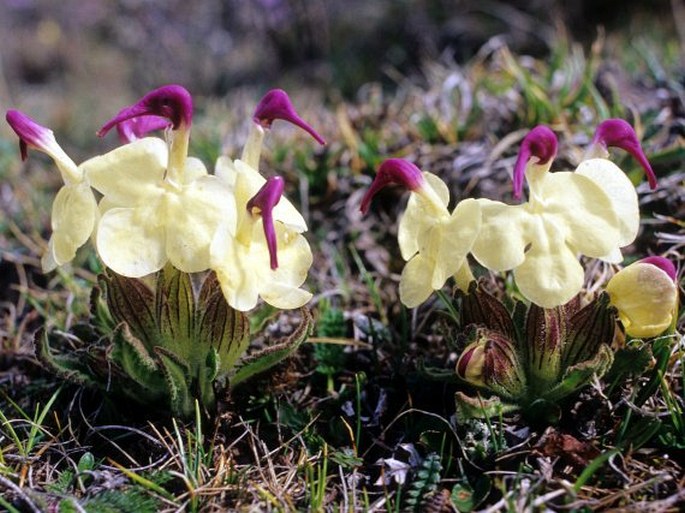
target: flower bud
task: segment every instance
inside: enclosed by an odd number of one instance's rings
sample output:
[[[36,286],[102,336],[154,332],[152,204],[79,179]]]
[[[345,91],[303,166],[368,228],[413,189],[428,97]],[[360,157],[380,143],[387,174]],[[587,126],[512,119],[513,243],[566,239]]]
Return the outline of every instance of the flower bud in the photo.
[[[515,399],[524,396],[526,385],[526,379],[513,341],[500,333],[483,327],[474,327],[469,334],[469,339],[471,343],[467,346],[457,362],[456,371],[458,376],[472,385],[489,389],[505,399]]]
[[[672,261],[662,257],[648,257],[624,268],[611,278],[606,288],[612,304],[617,308],[620,321],[623,325],[627,334],[633,337],[646,338],[658,336],[671,327],[675,320],[678,304],[678,291],[676,281],[676,271]]]

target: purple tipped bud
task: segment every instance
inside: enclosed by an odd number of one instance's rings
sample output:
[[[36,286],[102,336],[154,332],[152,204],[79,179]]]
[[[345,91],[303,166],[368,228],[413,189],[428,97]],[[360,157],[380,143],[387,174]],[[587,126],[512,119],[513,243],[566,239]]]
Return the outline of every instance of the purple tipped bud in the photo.
[[[666,258],[658,256],[652,256],[639,260],[640,263],[645,263],[653,265],[664,271],[675,283],[676,279],[676,269],[672,261]]]
[[[280,200],[284,189],[284,181],[282,177],[277,176],[269,178],[256,194],[248,201],[247,206],[248,212],[254,215],[261,215],[265,237],[270,256],[270,266],[272,270],[278,269],[277,250],[277,240],[273,218],[273,210]]]
[[[459,377],[465,381],[480,386],[484,386],[482,375],[485,356],[485,345],[481,343],[472,343],[466,348],[457,361],[456,372]]]
[[[254,122],[266,128],[270,128],[274,120],[279,119],[289,122],[299,127],[307,132],[318,142],[324,146],[325,140],[307,123],[297,114],[286,92],[280,89],[275,89],[270,91],[261,99],[256,108],[253,117]]]
[[[526,168],[530,163],[534,163],[540,165],[544,165],[548,163],[556,156],[558,145],[557,137],[551,129],[544,125],[538,125],[530,131],[522,141],[521,146],[514,169],[513,178],[514,198],[520,199],[522,194]],[[531,161],[533,158],[537,159],[533,162]]]
[[[644,170],[648,180],[651,189],[657,188],[657,179],[646,156],[643,151],[632,126],[624,120],[616,118],[603,121],[597,128],[591,144],[597,144],[606,149],[610,147],[615,147],[623,149],[632,155],[640,164]]]
[[[29,117],[21,112],[16,110],[8,110],[6,114],[6,120],[11,127],[18,136],[20,140],[20,150],[22,161],[27,159],[27,151],[29,147],[37,149],[41,151],[46,151],[50,145],[54,143],[54,136],[51,130],[37,123]]]
[[[113,118],[106,123],[96,134],[101,137],[114,127],[125,121],[146,116],[156,116],[168,119],[174,130],[181,128],[189,129],[192,119],[192,99],[189,92],[180,85],[168,85],[159,88],[147,94],[134,105],[124,108]]]
[[[170,121],[163,117],[152,115],[148,115],[129,119],[121,122],[116,125],[118,135],[122,143],[128,143],[134,141],[143,137],[150,132],[166,128],[172,125]]]
[[[373,197],[382,189],[386,186],[391,184],[395,184],[403,186],[411,191],[416,191],[422,187],[424,183],[424,178],[419,168],[412,163],[404,159],[392,158],[384,161],[379,167],[373,182],[362,200],[360,209],[363,214],[367,212]]]

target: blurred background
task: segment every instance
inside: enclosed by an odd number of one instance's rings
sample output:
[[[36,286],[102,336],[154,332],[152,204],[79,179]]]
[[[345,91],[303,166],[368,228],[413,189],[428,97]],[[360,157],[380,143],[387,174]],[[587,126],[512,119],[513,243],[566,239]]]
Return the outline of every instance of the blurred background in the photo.
[[[260,91],[273,87],[312,89],[328,100],[353,99],[360,87],[373,81],[391,89],[400,77],[419,76],[426,62],[434,60],[466,62],[495,36],[515,53],[543,57],[557,38],[567,36],[588,48],[599,34],[622,34],[619,45],[645,36],[672,39],[678,28],[685,31],[685,22],[676,22],[684,8],[681,0],[585,0],[572,2],[549,0],[513,1],[477,0],[196,0],[191,2],[184,0],[1,0],[0,5],[0,103],[3,109],[19,107],[61,133],[63,143],[83,147],[98,126],[118,109],[154,87],[173,82],[182,84],[197,97],[221,97],[247,87]],[[10,135],[4,125],[2,135]]]

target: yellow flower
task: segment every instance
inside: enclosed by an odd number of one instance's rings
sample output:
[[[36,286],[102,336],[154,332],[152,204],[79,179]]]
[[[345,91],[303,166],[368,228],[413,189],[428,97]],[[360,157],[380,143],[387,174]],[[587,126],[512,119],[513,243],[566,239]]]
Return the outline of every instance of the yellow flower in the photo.
[[[265,179],[258,170],[265,128],[269,128],[276,119],[288,121],[304,129],[323,145],[324,140],[305,122],[296,113],[286,93],[281,90],[271,90],[263,97],[255,111],[253,124],[241,158],[234,161],[224,156],[218,159],[214,174],[232,188],[237,207],[237,226],[234,232],[221,228],[217,231],[211,246],[211,267],[216,273],[224,295],[231,306],[244,312],[256,306],[259,297],[273,306],[283,309],[299,308],[311,299],[311,293],[301,289],[313,260],[310,246],[302,234],[307,228],[305,220],[291,202],[282,197],[284,183],[281,177]]]
[[[146,95],[137,103],[123,110],[103,127],[98,134],[103,135],[112,128],[133,119],[142,118],[158,128],[159,124],[151,116],[167,118],[171,125],[167,143],[156,138],[137,139],[104,155],[90,160],[83,165],[91,185],[105,196],[100,205],[102,216],[97,230],[96,243],[98,251],[105,265],[119,274],[130,277],[139,277],[160,270],[167,261],[182,272],[198,272],[210,268],[209,247],[219,225],[231,233],[235,232],[236,215],[234,199],[230,187],[217,177],[209,175],[201,161],[187,156],[192,112],[192,103],[189,93],[183,87],[171,85],[162,87]],[[144,123],[142,129],[134,133],[136,137],[151,128]]]
[[[275,176],[266,181],[254,170],[241,161],[236,161],[236,202],[238,206],[238,227],[234,236],[221,226],[217,231],[211,246],[211,267],[216,273],[224,295],[230,305],[240,311],[246,311],[255,307],[259,297],[273,306],[283,309],[289,309],[301,307],[311,299],[312,294],[299,288],[304,282],[313,259],[309,244],[299,231],[306,229],[304,221],[294,208],[281,199],[283,188],[283,179]],[[265,184],[250,198],[244,193],[261,180]],[[280,200],[284,202],[282,209],[277,209]],[[225,167],[228,162],[222,161],[218,164]]]
[[[678,305],[678,290],[676,282],[676,271],[672,261],[662,257],[648,257],[626,267],[613,276],[606,287],[611,303],[617,308],[620,321],[623,325],[627,334],[633,337],[644,338],[654,337],[661,334],[675,323]]]
[[[518,205],[509,205],[485,199],[477,200],[482,207],[483,222],[480,233],[473,247],[473,255],[483,266],[496,271],[513,270],[516,282],[522,294],[534,303],[545,308],[551,308],[566,303],[581,290],[584,279],[584,271],[577,258],[578,253],[597,258],[610,254],[620,246],[621,226],[613,203],[605,191],[591,179],[578,173],[568,172],[548,173],[557,149],[557,140],[553,132],[545,126],[537,126],[524,139],[514,170],[514,197],[521,197],[524,175],[529,185],[530,197],[528,202]]]
[[[433,174],[420,171],[414,164],[402,159],[387,159],[380,166],[372,184],[362,201],[361,208],[363,214],[367,211],[372,198],[382,188],[391,183],[402,185],[411,191],[407,207],[398,227],[398,240],[402,256],[407,262],[400,279],[400,299],[408,308],[416,307],[425,301],[432,292],[441,288],[450,276],[457,275],[458,286],[465,289],[472,278],[466,258],[481,227],[480,204],[471,198],[459,203],[450,215],[448,208],[449,192],[445,183]]]
[[[53,203],[51,220],[52,234],[49,240],[48,249],[41,259],[43,271],[47,272],[72,260],[78,248],[85,244],[94,230],[97,220],[97,204],[82,167],[75,164],[66,154],[56,141],[52,131],[40,125],[19,111],[9,110],[6,115],[7,121],[19,137],[22,159],[26,158],[28,148],[33,148],[49,155],[58,167],[65,185],[58,192]]]
[[[631,181],[620,168],[608,160],[609,155],[608,148],[613,147],[623,148],[636,158],[645,171],[651,188],[656,189],[657,179],[640,145],[634,130],[627,122],[621,119],[608,119],[599,124],[591,143],[586,153],[585,158],[574,171],[589,178],[604,190],[609,198],[619,221],[620,237],[617,246],[611,254],[606,255],[600,259],[613,263],[619,263],[624,259],[619,248],[631,244],[636,238],[639,228],[639,208],[637,192]]]

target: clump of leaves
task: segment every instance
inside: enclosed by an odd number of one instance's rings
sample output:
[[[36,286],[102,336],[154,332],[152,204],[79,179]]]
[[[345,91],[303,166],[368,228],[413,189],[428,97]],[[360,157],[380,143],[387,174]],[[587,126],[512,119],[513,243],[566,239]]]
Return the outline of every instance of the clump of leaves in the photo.
[[[467,345],[457,363],[457,375],[472,385],[493,392],[496,396],[486,401],[470,397],[462,393],[457,394],[458,411],[462,417],[497,415],[507,410],[520,409],[533,421],[555,421],[560,415],[560,401],[587,384],[596,376],[603,376],[612,366],[613,356],[610,346],[615,334],[616,315],[607,295],[603,294],[582,308],[579,297],[562,306],[549,309],[516,301],[511,312],[496,297],[484,290],[482,283],[474,283],[467,294],[460,293],[462,324]]]
[[[228,305],[217,283],[215,273],[208,273],[196,288],[189,274],[181,272],[169,265],[156,274],[152,285],[141,279],[123,277],[112,272],[102,275],[91,299],[91,316],[88,322],[75,325],[68,333],[52,330],[40,330],[36,336],[36,354],[43,365],[64,379],[82,385],[92,386],[121,395],[140,404],[166,409],[176,416],[191,417],[196,399],[208,413],[216,410],[217,392],[225,390],[229,384],[236,386],[252,376],[273,366],[292,353],[308,335],[312,322],[309,312],[302,308],[302,320],[298,329],[280,343],[246,355],[250,342],[250,326],[246,315]]]
[[[414,479],[410,485],[405,502],[405,507],[407,511],[415,511],[413,512],[423,511],[424,503],[430,495],[436,490],[441,478],[442,468],[440,457],[437,453],[430,453],[423,460],[420,467],[417,471]]]

